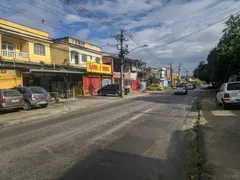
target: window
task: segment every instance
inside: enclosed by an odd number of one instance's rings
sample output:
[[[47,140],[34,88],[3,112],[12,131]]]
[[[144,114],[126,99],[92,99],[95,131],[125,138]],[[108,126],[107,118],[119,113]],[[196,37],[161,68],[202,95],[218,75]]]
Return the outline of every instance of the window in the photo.
[[[95,60],[97,63],[100,63],[100,58],[96,57]]]
[[[90,61],[92,61],[92,56],[89,56]]]
[[[9,97],[18,96],[22,96],[20,92],[16,90],[4,90],[3,93],[4,97]]]
[[[83,62],[87,62],[87,55],[83,54],[82,54],[82,60]]]
[[[77,52],[71,52],[71,61],[76,64],[79,64],[79,56]]]
[[[5,43],[2,43],[2,48],[3,50],[12,51],[14,50],[14,45]]]
[[[37,87],[35,88],[31,88],[31,91],[36,94],[43,94],[47,93],[45,89],[38,87],[40,88]]]
[[[227,87],[227,90],[240,90],[240,83],[229,83]]]
[[[45,55],[45,47],[43,45],[39,44],[34,44],[34,53],[38,55]]]

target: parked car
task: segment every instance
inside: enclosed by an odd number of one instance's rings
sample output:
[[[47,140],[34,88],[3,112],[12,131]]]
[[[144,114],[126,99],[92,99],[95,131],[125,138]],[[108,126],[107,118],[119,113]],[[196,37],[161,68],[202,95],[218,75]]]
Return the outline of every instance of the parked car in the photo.
[[[24,103],[24,99],[22,94],[18,91],[14,89],[3,89],[1,90],[0,88],[0,111],[3,111],[13,109],[19,109],[23,108]]]
[[[222,84],[219,91],[216,96],[215,101],[216,105],[218,106],[222,105],[223,109],[228,109],[233,105],[240,105],[240,81],[236,82],[230,82]]]
[[[194,88],[193,84],[189,83],[187,85],[187,89],[189,90],[193,90]]]
[[[101,96],[106,95],[104,96],[111,94],[111,95],[115,95],[116,97],[120,96],[120,85],[118,84],[111,84],[107,85],[99,89],[97,93],[99,93],[97,94]],[[127,95],[130,91],[129,89],[125,88],[124,89],[124,94]]]
[[[184,95],[188,94],[188,89],[186,85],[182,84],[177,84],[176,87],[174,94],[176,95],[179,94],[186,94]]]
[[[152,84],[148,86],[147,89],[147,90],[152,91],[159,91],[164,90],[163,86],[162,86],[158,84]]]
[[[46,108],[48,105],[49,101],[49,97],[47,92],[44,88],[40,87],[18,87],[17,90],[23,95],[24,99],[24,104],[23,108],[26,110],[30,110],[33,106],[41,106],[42,108]]]

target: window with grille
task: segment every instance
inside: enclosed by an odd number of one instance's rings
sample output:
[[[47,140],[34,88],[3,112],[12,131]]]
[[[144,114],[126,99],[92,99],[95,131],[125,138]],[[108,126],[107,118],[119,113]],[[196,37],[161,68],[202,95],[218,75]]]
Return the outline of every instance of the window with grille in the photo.
[[[34,44],[34,53],[38,55],[45,55],[45,47],[41,44]]]

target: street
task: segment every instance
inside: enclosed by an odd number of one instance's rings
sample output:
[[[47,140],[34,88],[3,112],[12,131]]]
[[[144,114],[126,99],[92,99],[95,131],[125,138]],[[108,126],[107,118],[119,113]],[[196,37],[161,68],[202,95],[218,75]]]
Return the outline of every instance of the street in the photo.
[[[69,113],[60,117],[17,125],[0,129],[0,179],[16,180],[23,179],[83,179],[87,180],[94,179],[127,179],[131,180],[138,179],[185,179],[186,157],[187,140],[191,134],[190,130],[183,130],[183,126],[187,123],[188,110],[197,92],[193,91],[186,95],[175,96],[172,91],[161,93],[156,93],[146,96],[123,100],[123,101],[104,105],[86,109],[87,110]]]

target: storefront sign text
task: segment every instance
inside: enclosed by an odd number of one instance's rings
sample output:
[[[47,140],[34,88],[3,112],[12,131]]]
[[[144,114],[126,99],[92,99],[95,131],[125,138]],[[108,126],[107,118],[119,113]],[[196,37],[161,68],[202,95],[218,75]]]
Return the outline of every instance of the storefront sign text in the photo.
[[[100,73],[107,74],[111,74],[111,66],[109,65],[95,63],[91,62],[87,62],[87,72]]]

